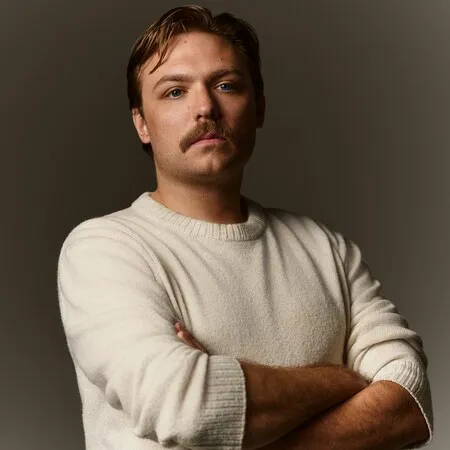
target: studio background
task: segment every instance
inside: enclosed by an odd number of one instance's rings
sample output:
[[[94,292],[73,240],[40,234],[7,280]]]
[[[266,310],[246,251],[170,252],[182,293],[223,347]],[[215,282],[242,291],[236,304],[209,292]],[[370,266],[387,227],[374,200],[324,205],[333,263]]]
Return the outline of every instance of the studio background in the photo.
[[[228,11],[251,22],[260,38],[267,102],[266,126],[258,132],[256,150],[246,170],[242,193],[266,206],[275,206],[306,214],[347,235],[359,245],[374,275],[382,282],[384,294],[422,337],[429,362],[428,372],[432,388],[435,420],[435,438],[429,450],[446,450],[450,445],[449,342],[450,215],[449,211],[450,77],[450,1],[293,1],[259,2],[241,1],[197,1],[215,13]],[[2,248],[1,257],[1,393],[0,448],[7,450],[76,450],[84,448],[80,405],[75,375],[60,322],[56,285],[57,258],[64,238],[80,221],[127,207],[143,192],[155,189],[154,168],[140,146],[128,111],[125,74],[130,48],[140,33],[165,11],[184,2],[139,0],[123,1],[0,0],[1,83],[0,190]]]

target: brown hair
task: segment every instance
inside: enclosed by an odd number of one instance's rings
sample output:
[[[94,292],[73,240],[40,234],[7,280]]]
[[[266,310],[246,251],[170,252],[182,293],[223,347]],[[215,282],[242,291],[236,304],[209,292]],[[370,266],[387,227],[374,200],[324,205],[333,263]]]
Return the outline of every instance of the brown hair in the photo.
[[[137,107],[142,116],[142,104],[140,76],[140,70],[152,55],[158,52],[161,57],[152,72],[162,64],[172,37],[190,30],[202,31],[226,38],[236,49],[247,57],[256,99],[260,98],[265,90],[261,70],[261,63],[259,49],[259,42],[256,32],[250,24],[243,20],[236,17],[229,13],[223,13],[213,16],[207,8],[194,5],[188,5],[174,8],[165,13],[142,33],[133,46],[127,68],[127,90],[130,110]],[[153,158],[151,144],[142,144],[144,151]]]

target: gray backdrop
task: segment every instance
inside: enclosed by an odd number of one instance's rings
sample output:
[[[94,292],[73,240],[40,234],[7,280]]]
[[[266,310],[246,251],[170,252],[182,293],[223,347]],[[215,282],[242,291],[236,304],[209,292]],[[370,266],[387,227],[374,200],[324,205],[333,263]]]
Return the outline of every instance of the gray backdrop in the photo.
[[[260,35],[268,109],[265,128],[258,132],[256,151],[247,169],[242,193],[266,205],[289,209],[309,215],[353,239],[362,249],[366,260],[384,287],[384,291],[423,339],[429,362],[437,433],[430,450],[445,450],[450,442],[449,353],[448,296],[450,236],[449,192],[450,90],[450,1],[279,1],[266,3],[245,1],[199,1],[216,13],[226,10],[250,21]],[[166,10],[183,2],[138,0],[134,1],[0,0],[1,58],[1,158],[0,171],[2,219],[1,321],[0,334],[2,347],[0,445],[2,449],[74,450],[83,448],[80,406],[75,376],[61,327],[56,292],[56,263],[62,242],[71,229],[84,219],[127,207],[141,193],[155,188],[153,166],[138,144],[127,107],[125,71],[130,48],[141,31]]]

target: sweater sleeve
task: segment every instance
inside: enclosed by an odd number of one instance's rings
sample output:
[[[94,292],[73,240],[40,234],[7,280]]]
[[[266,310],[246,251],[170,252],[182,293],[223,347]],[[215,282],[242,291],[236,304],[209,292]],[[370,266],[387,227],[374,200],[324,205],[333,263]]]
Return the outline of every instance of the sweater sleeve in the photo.
[[[410,393],[418,405],[428,425],[429,439],[407,448],[419,448],[427,445],[432,441],[433,423],[433,418],[431,394],[429,382],[426,371],[427,367],[427,359],[423,349],[422,340],[417,333],[410,329],[406,320],[397,311],[393,303],[381,296],[381,283],[373,277],[369,268],[362,258],[361,250],[351,241],[336,233],[337,240],[344,265],[347,281],[347,286],[350,303],[350,322],[346,353],[348,366],[362,375],[372,382],[383,380],[388,380],[399,384]]]
[[[97,218],[84,222],[71,232],[62,246],[58,264],[58,293],[62,320],[71,357],[88,379],[101,390],[110,406],[124,412],[135,435],[144,439],[150,439],[166,447],[178,445],[187,448],[204,448],[241,449],[244,432],[246,396],[244,374],[238,361],[230,356],[209,355],[186,345],[176,336],[174,325],[177,317],[166,293],[152,271],[152,259],[138,240],[106,218]]]

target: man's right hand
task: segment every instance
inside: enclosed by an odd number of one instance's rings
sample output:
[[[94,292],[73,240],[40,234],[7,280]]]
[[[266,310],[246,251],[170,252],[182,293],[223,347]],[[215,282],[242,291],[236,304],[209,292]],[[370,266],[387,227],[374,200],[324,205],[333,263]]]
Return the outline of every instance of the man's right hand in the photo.
[[[177,336],[184,342],[191,347],[195,349],[198,349],[205,353],[207,353],[206,349],[201,345],[198,341],[184,326],[181,322],[176,322],[175,324],[175,328],[177,332]]]

